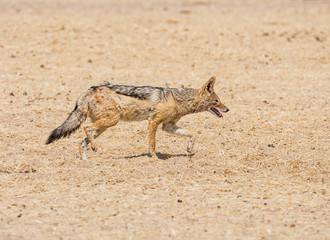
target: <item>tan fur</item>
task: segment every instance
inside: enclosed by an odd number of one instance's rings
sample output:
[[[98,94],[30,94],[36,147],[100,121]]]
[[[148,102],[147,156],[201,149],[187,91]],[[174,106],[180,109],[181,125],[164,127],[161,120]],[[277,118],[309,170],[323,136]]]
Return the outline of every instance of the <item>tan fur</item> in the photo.
[[[228,111],[227,107],[221,103],[218,97],[213,90],[215,78],[213,77],[208,81],[198,90],[193,91],[193,94],[185,96],[184,91],[180,96],[180,90],[172,94],[161,100],[153,101],[149,99],[143,100],[133,97],[119,94],[107,86],[102,86],[90,90],[78,99],[76,108],[62,125],[53,131],[52,135],[48,139],[47,144],[59,139],[60,137],[69,135],[78,128],[82,121],[84,121],[89,116],[93,122],[83,128],[87,137],[81,142],[79,150],[82,159],[86,159],[85,150],[86,146],[90,143],[93,150],[96,151],[94,140],[96,138],[108,128],[114,126],[120,121],[134,121],[149,120],[149,153],[151,156],[155,155],[156,143],[156,132],[160,124],[163,124],[162,129],[169,133],[189,137],[190,139],[187,148],[187,152],[192,152],[195,141],[195,134],[176,125],[180,118],[187,114],[209,110],[213,113],[209,108],[212,107],[222,111]]]

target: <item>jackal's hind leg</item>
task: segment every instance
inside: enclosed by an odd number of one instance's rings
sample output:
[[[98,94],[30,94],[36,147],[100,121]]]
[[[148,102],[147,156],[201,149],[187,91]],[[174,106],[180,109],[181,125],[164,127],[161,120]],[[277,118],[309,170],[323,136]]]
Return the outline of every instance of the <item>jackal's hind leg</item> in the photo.
[[[106,128],[102,129],[94,130],[95,131],[89,131],[89,129],[85,128],[86,135],[89,136],[89,138],[87,137],[80,143],[79,148],[80,155],[82,160],[86,160],[86,154],[85,152],[87,147],[89,143],[91,143],[90,139],[95,139],[102,133],[106,130]],[[95,151],[96,151],[95,145],[92,145],[92,150]],[[89,134],[89,132],[91,132],[91,134]],[[87,134],[88,132],[88,135]]]
[[[188,143],[187,150],[187,152],[191,153],[193,150],[193,149],[195,142],[195,134],[188,130],[182,128],[178,126],[174,123],[164,123],[162,127],[163,130],[171,134],[179,135],[182,136],[189,137],[190,139]]]
[[[90,141],[88,140],[90,139],[86,138],[80,143],[79,148],[80,156],[82,160],[86,160],[86,155],[85,150]]]
[[[95,145],[93,139],[95,139],[100,135],[108,128],[113,126],[117,124],[119,120],[119,116],[112,116],[111,119],[105,118],[100,119],[89,125],[85,127],[84,128],[87,138],[86,138],[81,142],[80,146],[80,150],[82,159],[86,159],[85,152],[86,147],[90,142],[93,151],[97,150]]]
[[[105,128],[98,129],[93,126],[94,124],[90,125],[92,126],[88,126],[84,127],[84,130],[86,134],[87,138],[85,138],[89,141],[86,141],[86,146],[87,146],[89,142],[93,151],[97,151],[97,149],[94,143],[93,139],[95,139],[102,133],[107,129]],[[83,145],[83,142],[82,143]]]

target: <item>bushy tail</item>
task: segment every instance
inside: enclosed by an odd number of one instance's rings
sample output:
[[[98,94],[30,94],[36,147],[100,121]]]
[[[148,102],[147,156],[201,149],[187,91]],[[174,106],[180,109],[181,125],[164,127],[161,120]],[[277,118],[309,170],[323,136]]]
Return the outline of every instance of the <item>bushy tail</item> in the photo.
[[[61,138],[67,137],[74,133],[86,119],[87,115],[87,112],[83,111],[82,107],[77,104],[64,123],[60,126],[52,131],[45,144],[49,144]]]

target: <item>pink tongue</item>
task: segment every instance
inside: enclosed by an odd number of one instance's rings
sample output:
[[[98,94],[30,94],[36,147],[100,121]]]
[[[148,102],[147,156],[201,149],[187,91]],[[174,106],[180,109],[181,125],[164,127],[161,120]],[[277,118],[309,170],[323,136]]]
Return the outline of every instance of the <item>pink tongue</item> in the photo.
[[[213,108],[215,112],[219,115],[220,118],[224,117],[223,116],[217,109]]]
[[[224,115],[220,114],[222,113],[216,110],[219,115],[220,118],[224,117],[222,116]]]

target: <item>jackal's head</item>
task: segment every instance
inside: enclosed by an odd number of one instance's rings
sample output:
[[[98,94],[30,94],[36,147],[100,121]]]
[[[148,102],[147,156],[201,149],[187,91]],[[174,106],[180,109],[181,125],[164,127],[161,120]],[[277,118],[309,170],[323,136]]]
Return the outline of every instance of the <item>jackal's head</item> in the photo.
[[[208,111],[214,114],[218,117],[223,117],[222,113],[220,112],[227,112],[230,110],[222,103],[221,103],[220,99],[214,91],[214,86],[216,78],[212,77],[199,89],[198,94],[200,103],[200,107],[201,111]]]

